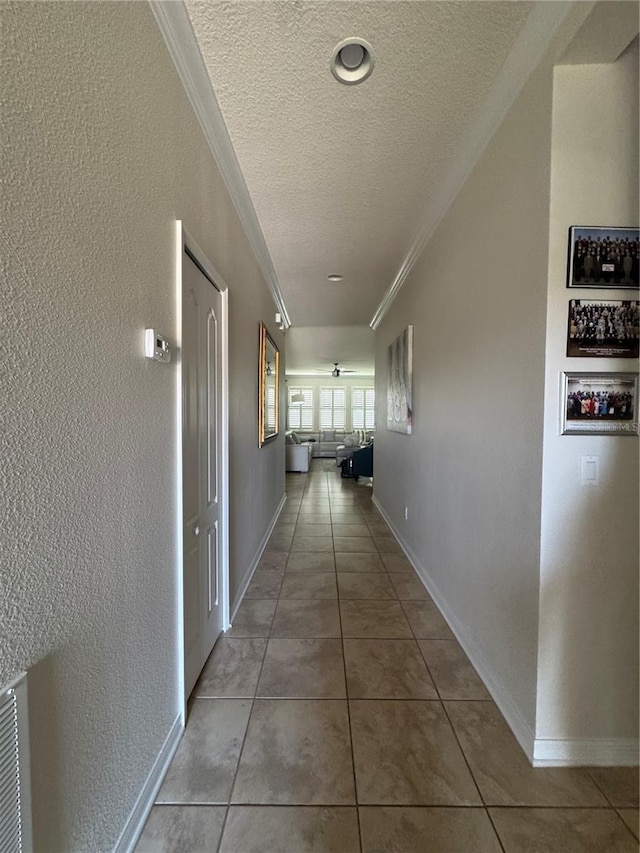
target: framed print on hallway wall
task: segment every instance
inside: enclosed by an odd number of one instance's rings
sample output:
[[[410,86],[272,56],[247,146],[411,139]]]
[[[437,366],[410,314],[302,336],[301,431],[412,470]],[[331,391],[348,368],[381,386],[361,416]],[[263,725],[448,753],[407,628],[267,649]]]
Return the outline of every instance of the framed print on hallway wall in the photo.
[[[619,289],[626,290],[639,288],[639,270],[640,230],[636,227],[604,227],[572,226],[569,231],[567,288]]]
[[[638,435],[638,421],[637,404],[638,374],[626,373],[567,372],[562,374],[562,396],[561,407],[562,413],[561,434],[596,435]]]
[[[572,299],[569,303],[568,317],[567,348],[567,357],[626,358],[637,358],[639,354],[640,318],[640,305],[639,301],[603,300],[584,300]]]
[[[260,448],[268,441],[278,435],[279,378],[279,351],[263,323],[260,323],[259,332],[259,444]]]
[[[413,408],[412,389],[413,345],[413,326],[409,325],[388,347],[388,378],[387,401],[387,429],[406,434],[411,434],[412,430]]]

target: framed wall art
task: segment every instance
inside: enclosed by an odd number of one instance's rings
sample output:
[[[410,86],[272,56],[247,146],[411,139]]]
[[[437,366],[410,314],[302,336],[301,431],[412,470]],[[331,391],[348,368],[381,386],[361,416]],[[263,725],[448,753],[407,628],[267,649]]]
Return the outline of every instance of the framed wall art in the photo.
[[[569,233],[567,288],[590,288],[639,289],[639,248],[640,228],[627,227],[571,226]]]
[[[632,300],[587,300],[571,299],[568,304],[567,357],[628,358],[637,358],[639,354],[640,316],[639,302]]]
[[[638,435],[637,393],[638,387],[638,374],[626,373],[564,372],[562,376],[562,411],[561,434],[598,435]]]
[[[263,446],[267,441],[277,436],[279,427],[278,423],[279,389],[279,351],[264,325],[260,322],[259,353],[259,446]]]
[[[411,435],[413,414],[412,387],[413,341],[413,326],[409,325],[388,347],[388,378],[387,401],[387,429]]]

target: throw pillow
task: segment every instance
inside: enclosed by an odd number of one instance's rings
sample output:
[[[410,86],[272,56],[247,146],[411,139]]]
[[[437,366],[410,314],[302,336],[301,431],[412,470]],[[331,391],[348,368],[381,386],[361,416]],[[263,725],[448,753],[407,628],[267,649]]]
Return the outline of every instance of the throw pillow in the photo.
[[[296,432],[292,432],[291,437],[293,441],[293,443],[298,444],[302,443],[300,438]]]
[[[287,445],[291,445],[295,444],[295,443],[291,434],[285,434],[285,444]]]
[[[351,448],[358,446],[358,437],[354,432],[349,434],[345,435],[344,442],[345,447]]]
[[[328,442],[332,442],[336,440],[335,437],[335,430],[326,430],[324,431],[323,432],[323,436],[322,440]]]

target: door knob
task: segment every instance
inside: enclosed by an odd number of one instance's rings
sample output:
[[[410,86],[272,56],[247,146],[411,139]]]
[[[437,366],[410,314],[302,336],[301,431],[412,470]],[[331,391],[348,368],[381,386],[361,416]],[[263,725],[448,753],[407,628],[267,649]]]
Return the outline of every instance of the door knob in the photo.
[[[199,536],[200,530],[199,526],[196,525],[193,530],[194,537],[195,536]]]

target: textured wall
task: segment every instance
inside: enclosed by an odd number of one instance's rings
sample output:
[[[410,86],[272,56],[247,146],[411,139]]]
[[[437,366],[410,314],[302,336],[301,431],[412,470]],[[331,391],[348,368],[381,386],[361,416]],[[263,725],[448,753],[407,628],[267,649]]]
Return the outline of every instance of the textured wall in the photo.
[[[568,298],[637,299],[637,291],[566,290],[567,231],[570,225],[638,225],[638,42],[615,64],[560,67],[555,70],[554,89],[546,387],[542,529],[538,738],[581,739],[638,738],[638,440],[622,436],[559,436],[559,378],[561,371],[638,371],[635,360],[565,358]],[[579,483],[580,455],[600,456],[600,486],[586,488]]]
[[[550,153],[551,73],[548,66],[532,77],[427,247],[376,334],[376,384],[379,390],[378,424],[384,424],[387,346],[407,324],[414,324],[414,435],[405,436],[379,429],[376,436],[375,494],[465,635],[467,646],[500,690],[525,732],[533,737],[535,715],[544,356]],[[408,506],[408,521],[403,521],[403,506]]]
[[[232,593],[239,586],[282,493],[284,477],[282,440],[257,450],[258,320],[271,321],[274,307],[146,3],[19,3],[2,5],[3,153],[3,306],[0,322],[2,560],[0,566],[0,683],[31,666],[34,807],[37,850],[111,850],[177,712],[175,579],[176,455],[176,367],[151,363],[142,357],[142,330],[149,324],[175,337],[174,220],[179,217],[230,286],[230,324]]]

